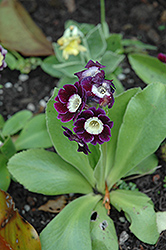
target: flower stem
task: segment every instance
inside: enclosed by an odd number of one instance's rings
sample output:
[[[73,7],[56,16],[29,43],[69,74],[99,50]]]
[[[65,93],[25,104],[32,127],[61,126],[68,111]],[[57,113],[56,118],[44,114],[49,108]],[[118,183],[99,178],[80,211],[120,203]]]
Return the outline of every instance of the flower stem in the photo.
[[[105,15],[105,0],[100,0],[100,5],[101,19],[101,23],[103,31],[104,31]]]

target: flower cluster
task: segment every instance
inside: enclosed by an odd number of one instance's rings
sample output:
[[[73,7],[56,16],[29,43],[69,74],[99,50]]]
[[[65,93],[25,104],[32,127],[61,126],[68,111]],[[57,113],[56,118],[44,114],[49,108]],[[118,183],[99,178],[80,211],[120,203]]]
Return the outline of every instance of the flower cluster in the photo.
[[[81,41],[80,36],[81,38],[82,33],[80,32],[76,26],[71,25],[70,27],[66,29],[62,37],[57,40],[57,42],[60,46],[60,49],[63,50],[63,57],[67,60],[69,57],[69,55],[74,55],[74,56],[78,55],[80,51],[86,52],[86,48],[82,45],[80,45]]]
[[[111,108],[113,106],[114,100],[113,94],[115,90],[115,87],[112,80],[105,80],[105,72],[101,69],[105,67],[98,62],[94,62],[90,60],[85,67],[87,69],[81,71],[74,74],[78,77],[78,81],[74,85],[68,84],[64,85],[62,89],[59,90],[58,94],[55,99],[54,107],[58,113],[57,118],[64,122],[74,121],[74,126],[73,130],[75,134],[70,130],[66,127],[62,126],[64,130],[64,135],[67,136],[70,141],[76,141],[78,144],[78,152],[83,152],[87,155],[90,151],[87,144],[90,143],[96,145],[97,143],[102,144],[110,140],[111,134],[111,130],[113,123],[107,115],[103,107]]]
[[[6,51],[0,44],[0,71],[2,71],[7,65],[5,61],[5,57],[7,53],[7,49]]]

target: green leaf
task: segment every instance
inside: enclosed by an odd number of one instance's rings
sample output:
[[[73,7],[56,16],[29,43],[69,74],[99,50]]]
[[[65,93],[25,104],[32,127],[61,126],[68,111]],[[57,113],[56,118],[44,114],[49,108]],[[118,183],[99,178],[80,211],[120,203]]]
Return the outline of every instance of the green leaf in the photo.
[[[81,250],[92,250],[90,232],[90,219],[91,213],[96,204],[101,198],[99,195],[95,196],[93,194],[89,194],[89,195],[81,197],[71,202],[48,224],[40,234],[40,238],[42,246],[42,250],[49,250],[56,249],[67,250],[65,249],[72,250],[78,249]]]
[[[2,129],[5,123],[5,121],[2,115],[0,113],[0,129]]]
[[[138,40],[132,39],[123,39],[122,41],[122,45],[125,46],[129,46],[137,48],[142,50],[147,49],[152,50],[156,50],[157,48],[157,47],[152,45],[146,44]]]
[[[4,155],[0,153],[0,189],[5,190],[3,191],[7,191],[8,187],[9,187],[11,178],[10,179],[10,174],[7,168],[7,163],[8,159],[7,161],[6,157],[2,156]]]
[[[115,34],[112,33],[106,40],[107,44],[107,50],[111,50],[113,52],[117,52],[115,51],[121,50],[123,49],[122,42],[122,36],[121,34],[117,34],[113,33]]]
[[[32,112],[31,112],[27,110],[24,110],[20,111],[16,113],[10,118],[6,121],[2,131],[2,134],[5,136],[16,134],[18,132],[24,127],[27,122],[32,116]]]
[[[104,38],[104,33],[103,35],[102,29],[100,24],[99,24],[96,26],[91,30],[89,32],[86,37],[88,46],[89,48],[90,54],[92,59],[95,60],[102,55],[105,51],[107,46],[106,42]]]
[[[67,76],[73,78],[74,74],[75,73],[82,70],[84,68],[84,64],[83,66],[82,62],[78,61],[71,61],[63,63],[55,64],[52,66],[54,69],[59,71],[63,73],[62,74]]]
[[[67,76],[63,76],[65,77],[61,77],[57,84],[58,89],[59,88],[61,88],[66,84],[74,84],[76,81],[77,80],[75,76],[75,78],[71,78]]]
[[[140,78],[147,84],[149,84],[153,82],[160,82],[166,84],[166,65],[158,60],[157,58],[148,55],[138,54],[132,54],[128,56],[129,60],[129,61],[133,69]]]
[[[166,230],[166,211],[162,211],[164,212],[157,212],[156,215],[157,222],[158,232],[161,233],[161,232]]]
[[[111,109],[109,111],[108,115],[110,118],[114,123],[113,127],[111,130],[111,131],[112,136],[109,142],[107,142],[107,150],[106,169],[106,176],[107,178],[108,174],[113,166],[114,162],[116,149],[117,145],[118,136],[120,127],[122,123],[124,114],[126,110],[128,104],[130,100],[136,93],[140,91],[140,89],[138,88],[133,88],[124,92],[115,98],[115,103]]]
[[[35,116],[25,125],[25,126],[23,130],[21,132],[18,138],[15,142],[15,144],[17,151],[19,150],[33,148],[39,148],[43,147],[44,148],[48,148],[52,146],[52,143],[49,136],[48,131],[47,133],[45,114],[40,114]]]
[[[113,72],[123,60],[124,59],[124,55],[119,55],[111,51],[106,51],[102,57],[101,62],[101,64],[107,66],[104,69],[107,75],[108,74],[109,74]]]
[[[16,149],[14,144],[11,138],[12,137],[8,137],[3,143],[3,144],[0,148],[0,150],[4,156],[8,159],[13,156],[16,152]]]
[[[93,187],[95,184],[95,180],[93,176],[93,170],[90,165],[88,158],[85,154],[81,152],[77,152],[78,147],[76,142],[71,142],[67,137],[63,135],[63,130],[62,126],[64,126],[64,122],[63,124],[58,118],[57,120],[57,112],[54,108],[55,98],[58,93],[58,89],[55,88],[55,89],[54,93],[52,97],[49,101],[47,105],[46,113],[47,117],[47,123],[49,132],[54,146],[58,154],[66,161],[78,169],[82,174],[89,182]],[[65,123],[65,126],[72,130],[73,124],[72,120],[71,122]]]
[[[127,176],[138,174],[142,174],[140,175],[146,174],[150,174],[154,172],[158,164],[158,159],[155,154],[152,154],[150,155],[141,162],[135,167],[129,171],[126,175]]]
[[[153,206],[149,197],[142,193],[137,191],[123,190],[122,190],[111,191],[110,196],[111,204],[119,211],[123,210],[126,214],[127,218],[131,224],[130,229],[136,236],[138,238],[142,241],[149,244],[155,244],[157,241],[159,237],[156,220],[156,215]]]
[[[37,26],[33,21],[28,13],[19,1],[9,0],[3,0],[0,4],[0,24],[1,22],[0,31],[0,40],[4,47],[10,50],[15,50],[21,53],[26,56],[45,56],[53,54],[52,44],[49,42],[41,30]]]
[[[94,169],[96,166],[98,162],[100,157],[100,153],[99,144],[95,145],[95,146],[91,144],[88,145],[88,146],[91,152],[92,153],[88,154],[88,156],[89,162],[92,168]]]
[[[99,148],[100,150],[100,157],[94,170],[94,175],[97,183],[97,187],[96,185],[98,191],[104,194],[105,190],[105,177],[106,165],[107,149],[107,143],[104,143],[101,147],[101,144]]]
[[[12,70],[16,69],[17,65],[17,60],[8,50],[8,52],[5,57],[5,62],[6,62],[8,67]]]
[[[63,75],[59,70],[54,68],[53,66],[55,65],[59,65],[60,63],[56,57],[57,56],[50,56],[45,59],[43,61],[41,65],[42,70],[49,74],[50,75],[54,77],[61,78]]]
[[[8,168],[10,172],[19,182],[25,186],[31,191],[41,193],[48,195],[54,195],[68,193],[88,193],[92,191],[92,187],[90,185],[82,175],[72,166],[66,162],[60,157],[55,153],[47,151],[43,149],[31,149],[17,154],[11,158],[8,164]],[[27,178],[28,175],[31,178]]]
[[[115,229],[114,224],[111,218],[106,214],[106,210],[102,203],[102,201],[99,201],[91,215],[91,222],[90,227],[92,243],[92,249],[95,250],[119,250],[117,237]],[[97,218],[92,218],[95,217]]]
[[[150,84],[150,85],[140,92],[139,92],[130,100],[123,118],[123,122],[120,128],[119,132],[115,158],[114,165],[108,177],[109,188],[128,172],[142,161],[147,157],[156,151],[160,144],[164,140],[166,133],[166,85],[159,83]]]

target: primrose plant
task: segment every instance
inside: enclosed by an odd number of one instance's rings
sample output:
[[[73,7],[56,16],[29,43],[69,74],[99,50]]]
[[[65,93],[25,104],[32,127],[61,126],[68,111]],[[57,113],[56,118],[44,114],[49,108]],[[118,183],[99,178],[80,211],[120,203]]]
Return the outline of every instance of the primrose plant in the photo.
[[[154,170],[158,163],[157,159],[154,153],[164,139],[166,134],[166,85],[159,83],[153,83],[143,89],[135,88],[128,90],[115,97],[114,96],[115,87],[112,80],[106,80],[104,66],[97,61],[90,60],[85,67],[85,69],[75,73],[78,79],[74,84],[66,84],[60,89],[55,88],[53,95],[47,105],[46,113],[47,119],[47,127],[56,152],[52,152],[42,149],[30,149],[16,154],[9,160],[8,167],[11,174],[22,184],[31,191],[50,195],[54,195],[74,193],[81,194],[80,197],[69,203],[41,232],[40,237],[43,250],[62,249],[70,249],[93,250],[105,249],[118,250],[118,242],[112,216],[111,206],[113,206],[119,211],[124,211],[126,218],[130,223],[130,229],[140,240],[149,244],[155,244],[159,237],[158,217],[150,198],[137,190],[128,190],[121,185],[121,178],[132,175],[149,173]]]

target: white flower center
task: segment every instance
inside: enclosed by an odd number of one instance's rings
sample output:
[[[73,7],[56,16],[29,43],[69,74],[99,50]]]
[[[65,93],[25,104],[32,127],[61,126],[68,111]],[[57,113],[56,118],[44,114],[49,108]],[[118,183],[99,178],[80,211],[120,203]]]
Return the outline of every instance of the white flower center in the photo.
[[[84,71],[82,75],[83,75],[83,78],[90,76],[93,77],[98,73],[101,71],[97,68],[99,67],[94,66],[92,67],[91,67],[85,71]]]
[[[99,117],[93,117],[91,118],[90,118],[86,121],[84,125],[84,129],[90,134],[98,135],[99,134],[103,131],[103,125],[102,121],[97,118]]]
[[[103,86],[96,87],[94,84],[92,87],[92,93],[100,98],[102,98],[106,95],[109,96],[110,95],[106,88]]]
[[[82,102],[81,97],[77,94],[75,94],[71,96],[68,101],[67,106],[68,110],[72,113],[76,112]]]

